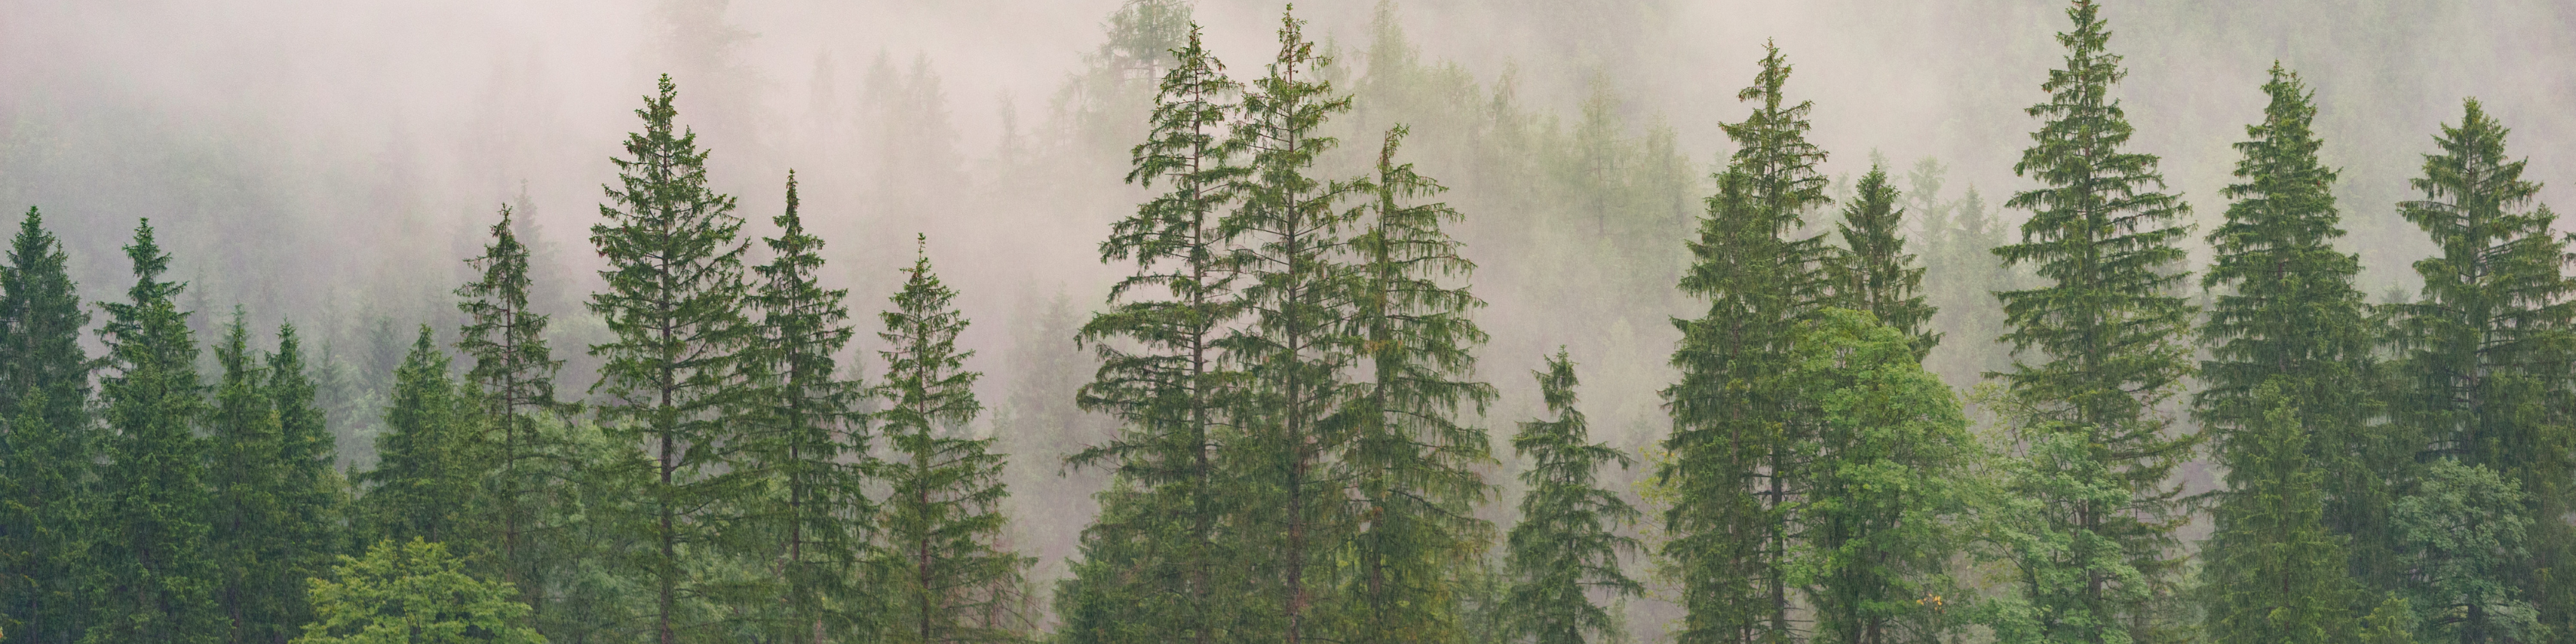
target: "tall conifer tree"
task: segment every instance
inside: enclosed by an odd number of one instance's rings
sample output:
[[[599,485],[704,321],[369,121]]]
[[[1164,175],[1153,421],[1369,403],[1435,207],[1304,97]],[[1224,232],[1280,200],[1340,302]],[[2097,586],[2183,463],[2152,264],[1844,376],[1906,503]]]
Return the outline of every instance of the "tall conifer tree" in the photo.
[[[887,440],[892,457],[879,468],[888,490],[880,571],[889,576],[890,640],[910,644],[1011,641],[1019,636],[1020,616],[1014,612],[1027,559],[997,547],[1007,519],[997,509],[1008,492],[1000,481],[1003,458],[989,451],[993,439],[964,437],[982,408],[970,389],[981,373],[964,369],[964,361],[975,353],[956,348],[956,338],[969,322],[952,306],[955,294],[933,274],[925,251],[907,271],[906,286],[892,298],[894,309],[883,312],[886,374],[873,390],[882,405],[875,422]]]
[[[312,535],[300,522],[308,517],[291,504],[304,499],[288,483],[297,475],[295,463],[287,459],[279,411],[269,386],[270,378],[249,345],[244,313],[238,307],[214,353],[222,372],[214,393],[214,406],[207,424],[210,431],[208,480],[215,499],[211,556],[221,577],[215,596],[231,628],[228,641],[240,643],[275,643],[287,640],[309,615],[304,586],[311,560],[298,560]]]
[[[1913,254],[1907,254],[1902,232],[1906,210],[1898,205],[1900,196],[1882,167],[1873,166],[1858,182],[1853,202],[1846,205],[1837,227],[1847,251],[1832,264],[1836,289],[1847,307],[1874,315],[1880,322],[1915,337],[1919,352],[1928,353],[1939,341],[1942,334],[1927,329],[1936,310],[1926,302],[1923,285],[1924,269]]]
[[[385,433],[377,437],[378,467],[359,476],[365,492],[355,503],[363,542],[418,539],[445,543],[471,556],[488,557],[489,526],[480,521],[489,501],[480,494],[490,452],[478,438],[480,410],[451,374],[451,359],[435,342],[434,332],[424,324],[397,372],[384,419]]]
[[[1244,169],[1231,161],[1235,150],[1222,139],[1239,90],[1191,27],[1188,44],[1173,53],[1177,64],[1163,76],[1146,141],[1134,147],[1129,183],[1167,188],[1117,224],[1100,249],[1103,262],[1131,261],[1137,270],[1111,289],[1111,310],[1094,315],[1077,338],[1095,349],[1102,362],[1094,380],[1077,395],[1081,406],[1117,416],[1125,426],[1112,442],[1075,454],[1072,464],[1107,466],[1133,490],[1105,498],[1101,517],[1083,534],[1085,559],[1059,596],[1059,612],[1067,617],[1064,633],[1076,642],[1108,641],[1112,631],[1129,632],[1148,640],[1204,643],[1217,636],[1218,568],[1227,558],[1216,550],[1217,512],[1214,457],[1231,370],[1221,361],[1217,343],[1226,324],[1237,316],[1227,246],[1217,224]],[[1121,557],[1118,552],[1154,553],[1141,558]]]
[[[2576,536],[2562,518],[2571,510],[2570,458],[2576,458],[2576,418],[2570,418],[2569,366],[2571,323],[2576,323],[2576,283],[2564,274],[2571,255],[2554,229],[2555,214],[2534,201],[2540,185],[2522,178],[2527,162],[2506,157],[2506,128],[2470,99],[2457,126],[2443,126],[2437,153],[2424,155],[2423,177],[2411,181],[2425,199],[2400,203],[2400,214],[2426,231],[2442,250],[2414,265],[2423,282],[2421,298],[2395,307],[2402,372],[2412,378],[2392,411],[2424,442],[2425,456],[2481,466],[2521,489],[2516,510],[2529,526],[2527,556],[2514,564],[2488,568],[2540,609],[2540,625],[2576,629],[2576,560]],[[2497,630],[2483,624],[2456,628],[2460,642],[2482,641]]]
[[[41,644],[71,644],[88,624],[88,604],[79,594],[77,571],[85,567],[84,505],[89,504],[100,446],[90,414],[91,374],[96,366],[82,347],[80,334],[89,321],[67,272],[68,258],[59,240],[45,229],[40,212],[31,207],[9,247],[7,266],[0,266],[0,424],[0,497],[0,564],[0,628]]]
[[[762,313],[759,347],[747,365],[756,375],[749,413],[755,430],[735,467],[755,479],[759,491],[746,495],[745,522],[765,544],[756,549],[774,565],[779,614],[763,626],[786,641],[823,642],[861,632],[875,615],[856,580],[867,534],[879,521],[875,506],[863,493],[860,459],[869,458],[869,440],[859,411],[864,390],[839,374],[836,359],[855,333],[845,301],[848,291],[820,287],[823,241],[808,232],[800,215],[796,181],[792,170],[787,179],[785,212],[773,218],[780,236],[764,240],[775,259],[754,269],[761,281],[753,302]]]
[[[2026,111],[2043,122],[2015,171],[2044,185],[2015,195],[2006,205],[2032,212],[2019,243],[1994,249],[2008,266],[2033,265],[2045,282],[2037,288],[2000,292],[2016,366],[2002,376],[2022,415],[2012,420],[2027,446],[2010,484],[2012,496],[2037,502],[2005,526],[2008,553],[2023,582],[2003,600],[1996,628],[2002,641],[2171,641],[2173,588],[2179,563],[2172,532],[2182,521],[2171,470],[2188,456],[2197,438],[2177,435],[2159,409],[2191,369],[2184,334],[2194,310],[2179,294],[2186,204],[2164,191],[2156,156],[2124,150],[2133,131],[2111,89],[2122,78],[2121,57],[2105,50],[2110,35],[2093,0],[2078,0],[2067,11],[2075,26],[2057,37],[2067,56],[2042,87],[2051,97]]]
[[[1619,557],[1638,548],[1636,540],[1620,533],[1619,528],[1640,518],[1640,513],[1615,493],[1596,484],[1597,471],[1606,463],[1633,466],[1633,458],[1607,445],[1589,442],[1588,423],[1576,404],[1577,377],[1565,350],[1560,349],[1543,371],[1532,372],[1540,384],[1542,399],[1555,420],[1523,422],[1512,442],[1516,453],[1530,464],[1519,476],[1528,489],[1520,504],[1521,519],[1510,531],[1505,565],[1512,582],[1502,602],[1506,628],[1518,642],[1533,644],[1575,644],[1609,640],[1620,634],[1617,619],[1590,598],[1596,589],[1618,597],[1642,595],[1644,586],[1621,571]]]
[[[94,618],[83,643],[150,642],[205,644],[223,641],[228,631],[213,594],[220,579],[208,555],[214,499],[207,484],[205,444],[195,433],[208,410],[195,366],[199,351],[184,314],[174,300],[185,284],[161,280],[171,260],[158,247],[148,220],[137,226],[133,243],[125,248],[137,280],[124,303],[101,303],[110,318],[101,336],[109,351],[110,374],[100,380],[106,425],[112,430],[101,475],[101,504],[90,525],[96,527],[88,558]]]
[[[534,605],[544,586],[531,536],[547,529],[539,524],[550,488],[559,487],[566,472],[560,460],[568,455],[537,428],[538,416],[558,409],[552,379],[563,363],[553,358],[544,336],[550,317],[531,308],[530,247],[519,240],[513,210],[504,204],[481,256],[466,261],[477,273],[477,279],[458,288],[459,308],[468,320],[460,330],[457,348],[474,361],[464,377],[479,398],[482,436],[475,441],[489,451],[491,471],[483,474],[486,497],[500,577],[512,583]]]
[[[1357,359],[1349,334],[1348,267],[1341,262],[1346,243],[1341,232],[1353,216],[1341,206],[1352,186],[1316,178],[1318,158],[1338,141],[1319,132],[1329,117],[1351,106],[1319,73],[1328,63],[1303,36],[1304,22],[1287,13],[1281,18],[1278,55],[1244,96],[1244,120],[1235,127],[1231,143],[1251,153],[1248,170],[1234,185],[1242,201],[1221,223],[1221,235],[1241,240],[1231,259],[1245,279],[1237,300],[1248,320],[1221,341],[1227,357],[1246,370],[1247,389],[1228,414],[1242,435],[1225,445],[1226,482],[1237,541],[1224,546],[1241,555],[1243,568],[1235,574],[1251,595],[1229,629],[1235,637],[1278,638],[1289,644],[1302,644],[1321,623],[1315,609],[1336,604],[1328,598],[1332,547],[1345,530],[1344,489],[1329,479],[1325,463],[1341,428],[1327,425],[1346,391],[1343,371]]]
[[[1795,637],[1784,561],[1790,545],[1789,508],[1803,491],[1795,481],[1807,457],[1798,450],[1812,424],[1783,377],[1797,326],[1828,300],[1823,237],[1800,234],[1804,215],[1827,204],[1826,180],[1815,168],[1827,155],[1805,139],[1810,102],[1789,102],[1782,92],[1792,68],[1776,46],[1767,45],[1754,83],[1737,94],[1755,108],[1745,121],[1723,126],[1736,147],[1691,247],[1695,261],[1680,283],[1685,292],[1711,301],[1706,317],[1673,321],[1684,336],[1670,363],[1681,371],[1681,381],[1662,392],[1675,426],[1665,445],[1675,457],[1655,474],[1680,495],[1664,519],[1672,538],[1663,551],[1678,566],[1686,614],[1678,639],[1688,644],[1731,642],[1786,642]]]
[[[694,133],[675,128],[675,88],[666,75],[636,114],[644,120],[644,131],[631,134],[624,148],[631,158],[616,159],[620,183],[606,189],[610,202],[599,207],[605,222],[592,227],[591,241],[608,264],[605,292],[594,293],[588,307],[603,318],[615,339],[589,349],[605,362],[593,391],[603,397],[597,408],[612,436],[644,447],[642,459],[620,459],[616,475],[633,483],[638,498],[626,523],[646,537],[647,546],[627,562],[651,594],[648,629],[659,644],[674,644],[712,621],[699,586],[715,550],[714,511],[732,496],[729,479],[718,472],[734,432],[726,417],[739,374],[739,358],[754,329],[742,309],[746,291],[734,198],[710,190],[704,168],[708,153],[698,148]]]
[[[2210,593],[2207,623],[2212,642],[2228,644],[2347,642],[2361,631],[2354,611],[2357,587],[2346,570],[2341,540],[2325,530],[2322,474],[2313,466],[2308,443],[2309,434],[2296,405],[2278,383],[2296,381],[2284,376],[2247,393],[2264,413],[2260,418],[2235,418],[2226,438],[2228,492],[2213,513],[2216,530],[2204,551],[2206,592]]]
[[[1485,430],[1459,422],[1461,413],[1481,414],[1496,394],[1489,384],[1473,381],[1474,350],[1487,336],[1467,314],[1484,304],[1461,284],[1474,269],[1442,227],[1463,217],[1444,203],[1411,203],[1446,190],[1395,157],[1407,129],[1399,125],[1388,132],[1376,166],[1360,234],[1352,239],[1352,321],[1369,379],[1355,384],[1339,423],[1348,423],[1348,439],[1335,461],[1336,477],[1353,485],[1354,514],[1367,518],[1340,558],[1354,562],[1356,569],[1342,574],[1350,628],[1343,641],[1382,644],[1451,640],[1459,636],[1458,603],[1463,590],[1452,570],[1473,563],[1491,537],[1492,525],[1471,514],[1488,490],[1476,467],[1492,461]]]
[[[319,389],[308,370],[299,335],[292,325],[279,326],[276,350],[267,357],[262,387],[278,418],[277,473],[274,495],[280,516],[278,548],[268,554],[266,582],[284,585],[270,592],[292,593],[279,627],[289,629],[311,618],[305,580],[325,575],[350,544],[347,511],[348,495],[347,483],[336,467],[337,444],[319,401]]]
[[[2359,259],[2331,245],[2343,233],[2330,187],[2337,173],[2318,162],[2310,91],[2276,63],[2264,88],[2270,99],[2263,122],[2247,127],[2250,140],[2235,144],[2241,154],[2225,223],[2210,235],[2216,258],[2203,284],[2216,292],[2202,340],[2213,349],[2200,371],[2207,388],[2195,396],[2198,417],[2214,439],[2217,461],[2229,470],[2229,487],[2216,510],[2217,530],[2204,552],[2210,634],[2219,642],[2342,642],[2361,618],[2352,612],[2352,572],[2392,590],[2395,580],[2386,512],[2391,481],[2404,480],[2413,447],[2370,422],[2377,408],[2371,352],[2377,334],[2354,283]],[[2271,615],[2284,606],[2300,628],[2289,628]],[[2348,558],[2328,528],[2359,550]]]

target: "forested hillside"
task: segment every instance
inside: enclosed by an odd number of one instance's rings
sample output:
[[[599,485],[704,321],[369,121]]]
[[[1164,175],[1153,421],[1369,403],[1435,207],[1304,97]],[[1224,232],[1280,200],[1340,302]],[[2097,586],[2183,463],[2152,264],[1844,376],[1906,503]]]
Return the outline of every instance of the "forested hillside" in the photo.
[[[364,8],[289,0],[232,12],[184,4],[4,6],[0,26],[0,203],[18,217],[0,267],[0,642],[478,642],[2095,643],[2576,643],[2576,238],[2550,208],[2575,178],[2576,10],[2549,3],[2264,5],[1976,0],[1900,7],[1633,0],[1277,4],[1257,0],[909,3],[665,2]]]

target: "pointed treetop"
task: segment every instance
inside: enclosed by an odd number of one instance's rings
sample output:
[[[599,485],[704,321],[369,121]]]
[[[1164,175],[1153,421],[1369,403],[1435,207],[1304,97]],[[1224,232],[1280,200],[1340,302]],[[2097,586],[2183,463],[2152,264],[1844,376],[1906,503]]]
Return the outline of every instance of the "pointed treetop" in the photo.
[[[772,221],[783,229],[782,237],[791,237],[800,235],[803,230],[799,208],[801,202],[798,193],[798,183],[795,170],[791,168],[787,171],[785,205],[783,213]]]
[[[137,303],[173,297],[184,288],[184,284],[161,282],[157,279],[166,271],[171,258],[157,246],[154,231],[147,217],[139,222],[132,242],[124,248],[133,265],[133,273],[138,279],[136,286],[128,293]]]

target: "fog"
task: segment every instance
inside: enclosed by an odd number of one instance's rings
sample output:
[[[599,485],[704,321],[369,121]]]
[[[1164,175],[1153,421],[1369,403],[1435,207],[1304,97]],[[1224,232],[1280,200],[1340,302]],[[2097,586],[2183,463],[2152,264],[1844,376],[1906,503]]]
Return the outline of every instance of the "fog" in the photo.
[[[802,180],[804,207],[862,329],[860,369],[875,369],[873,323],[923,232],[931,260],[961,295],[990,427],[1013,453],[1017,546],[1041,558],[1037,578],[1060,576],[1100,475],[1059,472],[1063,453],[1106,436],[1108,421],[1072,411],[1071,394],[1091,369],[1070,333],[1126,267],[1099,263],[1096,245],[1146,192],[1121,183],[1151,82],[1123,76],[1103,47],[1121,0],[560,0],[405,3],[275,0],[253,2],[0,0],[0,209],[42,208],[65,242],[87,299],[115,299],[130,282],[121,250],[139,217],[158,225],[201,329],[239,305],[256,327],[292,320],[326,342],[355,382],[338,402],[344,454],[363,464],[380,384],[416,324],[454,331],[453,291],[501,203],[533,213],[561,357],[572,358],[563,391],[590,385],[580,348],[602,333],[578,304],[597,280],[586,236],[642,97],[665,72],[680,85],[680,121],[700,134],[716,189],[739,196],[749,235],[768,234],[790,168]],[[1581,361],[1595,430],[1623,448],[1650,445],[1666,427],[1654,392],[1670,382],[1671,317],[1696,306],[1670,289],[1697,200],[1727,149],[1718,124],[1744,118],[1737,100],[1769,38],[1797,65],[1789,95],[1815,102],[1813,140],[1831,153],[1827,174],[1857,177],[1877,154],[1899,175],[1929,157],[1948,168],[1941,201],[1973,187],[2007,224],[2025,215],[1994,206],[2031,183],[2011,170],[2037,122],[2024,114],[2059,55],[2064,2],[1983,0],[1937,2],[1608,0],[1318,0],[1295,8],[1340,60],[1337,87],[1361,92],[1333,167],[1355,167],[1387,124],[1411,125],[1421,172],[1450,184],[1485,308],[1481,375],[1504,393],[1483,424],[1501,434],[1539,407],[1527,373],[1560,344]],[[2242,128],[2261,117],[2265,72],[2276,59],[2316,87],[2326,162],[2344,170],[2337,191],[2369,294],[2414,289],[2409,264],[2432,248],[2396,211],[2436,134],[2474,96],[2508,127],[2547,203],[2576,208],[2576,6],[2549,0],[2466,2],[2108,2],[2105,14],[2130,74],[2118,91],[2138,134],[2206,231],[2218,220]],[[1612,241],[1563,241],[1592,216],[1575,197],[1524,199],[1502,164],[1579,139],[1588,121],[1631,150],[1612,170],[1644,176],[1664,143],[1681,182],[1656,198],[1681,214],[1637,227],[1595,230]],[[1198,0],[1194,15],[1236,78],[1251,78],[1274,51],[1279,1]],[[1933,361],[1963,389],[2001,354],[1957,317],[1992,301],[1949,301],[1951,337]],[[1485,118],[1505,103],[1540,135],[1524,149],[1497,144]],[[1409,61],[1409,90],[1371,90],[1376,61]]]

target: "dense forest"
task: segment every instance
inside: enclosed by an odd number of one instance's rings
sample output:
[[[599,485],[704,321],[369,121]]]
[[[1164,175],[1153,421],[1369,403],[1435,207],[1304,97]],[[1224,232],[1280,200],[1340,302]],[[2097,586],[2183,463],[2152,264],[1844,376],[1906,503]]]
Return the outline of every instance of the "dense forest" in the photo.
[[[445,78],[414,87],[432,114],[469,104],[450,164],[403,134],[361,153],[351,121],[154,116],[140,89],[89,82],[87,53],[41,63],[31,28],[0,52],[0,205],[22,209],[0,266],[0,642],[356,644],[407,642],[1711,643],[2576,643],[2576,243],[2546,203],[2576,84],[2479,70],[2476,55],[2398,66],[2440,25],[2541,30],[2495,46],[2576,53],[2576,10],[2501,2],[2486,22],[2391,0],[2328,16],[2246,7],[2236,23],[2093,0],[1854,18],[1826,30],[1973,23],[2034,66],[1915,80],[1984,120],[1907,116],[1909,101],[1812,90],[1856,56],[1791,37],[1728,40],[1722,67],[1677,71],[1650,62],[1673,43],[1621,40],[1709,16],[1685,3],[1642,0],[1431,5],[1123,0],[1084,28],[1085,54],[1027,126],[1005,94],[985,151],[971,153],[932,57],[879,54],[859,73],[818,54],[793,110],[724,0],[667,0],[638,18],[640,74],[616,74],[614,113],[563,118],[534,48],[502,57],[482,95]],[[2440,95],[2410,132],[2357,127],[2429,76],[2492,81],[2499,100]],[[1446,17],[1490,37],[1450,51],[1503,65],[1428,59],[1421,26]],[[937,22],[996,7],[885,10],[892,29]],[[100,29],[115,10],[61,10],[35,23]],[[342,75],[360,62],[252,62]],[[1967,151],[1894,162],[1925,139]],[[442,34],[453,16],[387,15]],[[2265,35],[2284,15],[2326,26]],[[2537,101],[2539,137],[2513,129]],[[304,90],[244,75],[251,92]]]

